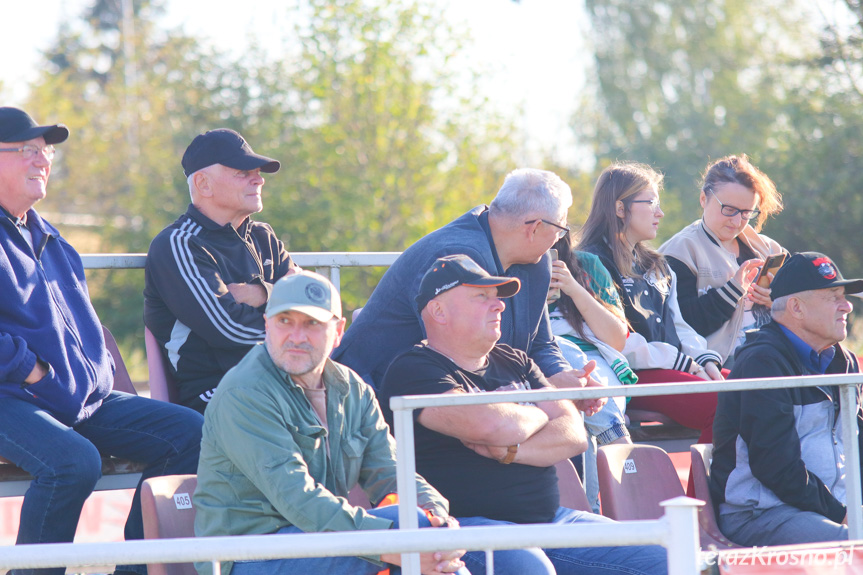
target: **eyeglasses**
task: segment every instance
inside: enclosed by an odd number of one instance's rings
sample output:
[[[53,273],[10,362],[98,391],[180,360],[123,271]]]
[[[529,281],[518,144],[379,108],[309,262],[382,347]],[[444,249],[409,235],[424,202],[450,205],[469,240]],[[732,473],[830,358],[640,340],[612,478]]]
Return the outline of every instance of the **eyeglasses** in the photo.
[[[718,198],[715,193],[710,187],[707,187],[703,190],[710,192],[721,208],[721,214],[727,217],[733,217],[740,213],[744,220],[752,220],[757,218],[760,214],[760,210],[755,209],[753,210],[744,210],[728,205],[723,204]]]
[[[55,154],[55,147],[52,145],[47,145],[43,147],[35,145],[26,145],[20,148],[0,148],[0,152],[20,152],[24,159],[31,160],[39,154],[41,154],[49,161],[53,159]]]
[[[537,221],[550,225],[559,229],[556,235],[557,239],[561,239],[567,235],[571,230],[569,226],[562,226],[553,222],[543,219],[535,219],[533,220],[525,221],[524,224],[531,224]]]
[[[643,203],[648,204],[652,211],[657,211],[660,207],[660,198],[654,198],[650,200],[632,200],[631,203]]]

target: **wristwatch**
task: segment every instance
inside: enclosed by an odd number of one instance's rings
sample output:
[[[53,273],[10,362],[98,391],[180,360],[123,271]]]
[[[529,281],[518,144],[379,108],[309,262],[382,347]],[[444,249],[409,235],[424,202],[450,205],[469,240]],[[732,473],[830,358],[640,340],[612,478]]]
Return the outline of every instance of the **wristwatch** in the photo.
[[[506,456],[502,459],[499,460],[499,463],[504,464],[511,464],[514,460],[516,456],[519,446],[518,444],[508,446]]]

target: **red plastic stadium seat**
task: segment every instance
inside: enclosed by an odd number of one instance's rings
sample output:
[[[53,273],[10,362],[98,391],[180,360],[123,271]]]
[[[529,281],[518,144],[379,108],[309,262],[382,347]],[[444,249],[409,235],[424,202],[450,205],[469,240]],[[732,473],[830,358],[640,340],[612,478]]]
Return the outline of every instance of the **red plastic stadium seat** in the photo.
[[[698,515],[701,532],[701,546],[705,548],[713,544],[719,549],[740,547],[724,537],[719,528],[716,513],[709,487],[709,477],[713,446],[709,444],[695,444],[690,447],[691,463],[691,478],[694,485],[695,497],[705,502],[705,505],[699,508]]]
[[[658,447],[642,444],[613,444],[600,447],[597,454],[597,467],[603,515],[616,520],[644,520],[657,519],[664,514],[659,502],[685,495],[674,465],[666,452]]]
[[[162,352],[161,346],[158,341],[149,329],[145,327],[145,344],[149,374],[150,398],[171,403],[177,403],[177,388],[170,369]]]
[[[573,464],[568,458],[559,462],[555,465],[557,473],[560,496],[560,506],[581,511],[592,512],[591,508],[581,481]]]
[[[175,475],[150,478],[144,481],[141,490],[141,501],[145,539],[166,539],[194,537],[194,528],[195,510],[191,500],[197,484],[197,475]],[[148,564],[148,575],[198,575],[192,563],[176,564]]]

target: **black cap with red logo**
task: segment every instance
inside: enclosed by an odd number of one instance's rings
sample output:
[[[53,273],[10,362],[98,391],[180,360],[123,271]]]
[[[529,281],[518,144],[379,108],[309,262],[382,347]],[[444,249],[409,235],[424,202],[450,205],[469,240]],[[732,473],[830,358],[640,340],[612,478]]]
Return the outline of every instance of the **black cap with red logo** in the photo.
[[[863,279],[844,279],[838,268],[829,257],[821,253],[815,252],[801,252],[795,254],[785,262],[775,275],[770,285],[772,300],[804,291],[815,290],[837,287],[845,287],[845,293],[856,294],[863,291]]]

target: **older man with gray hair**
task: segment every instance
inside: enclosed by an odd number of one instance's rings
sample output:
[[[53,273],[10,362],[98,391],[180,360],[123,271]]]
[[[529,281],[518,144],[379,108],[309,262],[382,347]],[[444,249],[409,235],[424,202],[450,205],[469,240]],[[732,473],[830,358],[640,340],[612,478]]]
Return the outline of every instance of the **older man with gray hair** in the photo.
[[[758,389],[720,393],[714,425],[714,448],[710,482],[714,501],[719,503],[719,525],[730,540],[745,546],[795,544],[848,539],[843,439],[839,429],[840,411],[850,409],[856,414],[859,429],[863,424],[859,395],[855,405],[842,405],[836,385],[768,390]],[[862,279],[845,280],[830,258],[814,251],[794,254],[776,274],[771,285],[773,322],[747,334],[744,344],[738,348],[730,378],[789,377],[860,372],[857,357],[839,344],[847,335],[847,317],[853,308],[845,294],[863,292]]]
[[[155,336],[169,362],[179,389],[178,402],[203,413],[221,377],[264,337],[263,311],[274,283],[293,269],[294,265],[282,242],[268,224],[251,220],[250,216],[262,210],[263,173],[276,173],[280,167],[279,161],[255,153],[241,135],[230,129],[215,129],[199,135],[189,145],[182,159],[182,166],[188,181],[192,202],[185,213],[156,237],[151,244],[145,266],[145,324]]]
[[[572,369],[560,352],[551,333],[546,301],[550,278],[549,248],[568,232],[567,212],[572,203],[572,194],[568,185],[552,172],[535,169],[517,169],[509,174],[491,204],[478,206],[452,222],[420,239],[406,250],[386,272],[357,319],[347,331],[341,344],[334,352],[334,358],[354,369],[371,385],[378,387],[392,359],[424,339],[425,331],[412,296],[419,292],[422,277],[437,259],[448,255],[465,254],[491,275],[519,278],[522,288],[502,314],[500,342],[525,352],[534,360],[550,383],[558,387],[582,387],[587,381],[583,371]],[[580,407],[593,411],[605,403],[599,399],[581,403]]]

